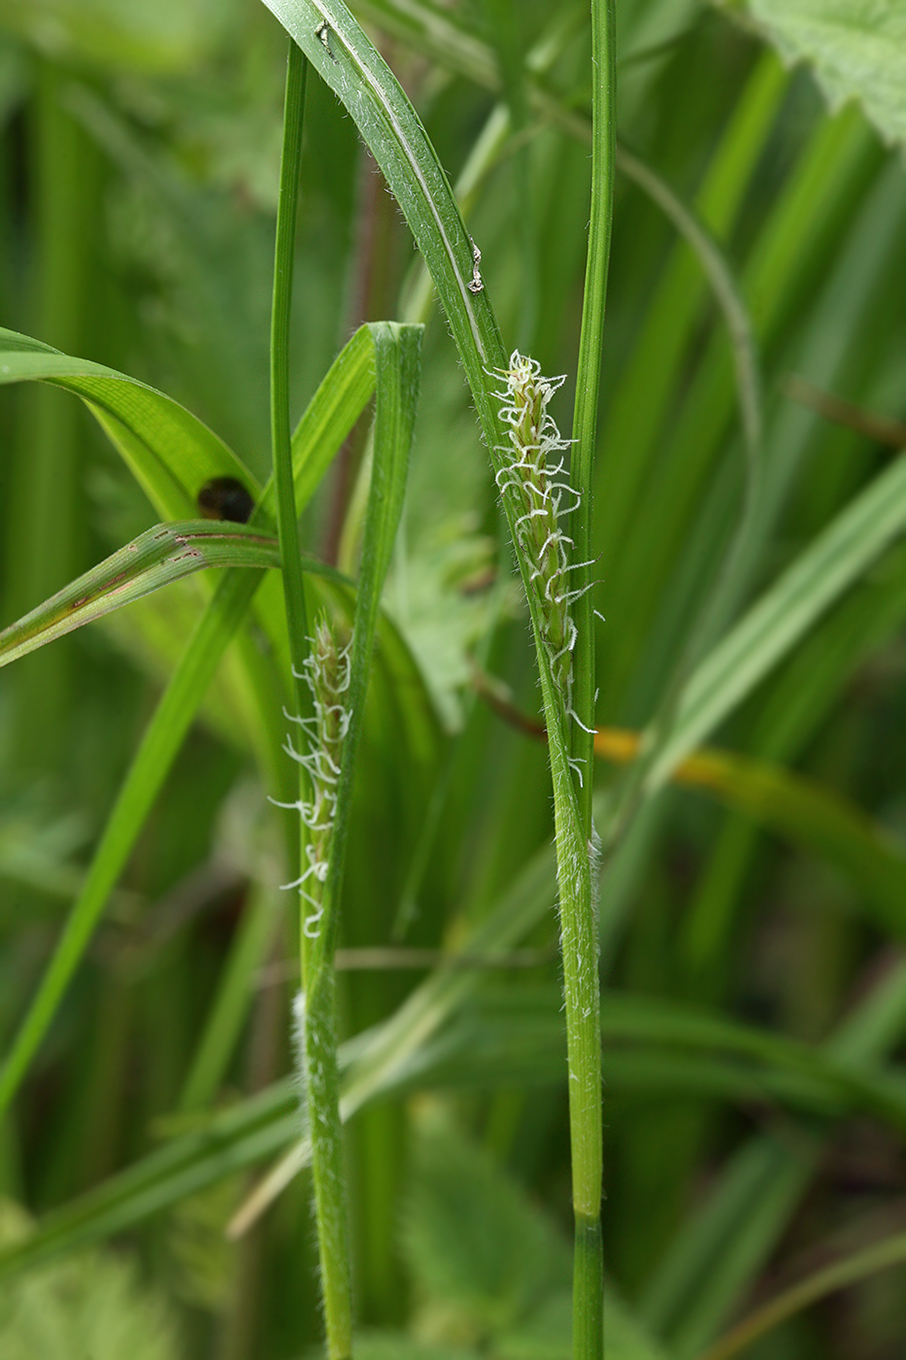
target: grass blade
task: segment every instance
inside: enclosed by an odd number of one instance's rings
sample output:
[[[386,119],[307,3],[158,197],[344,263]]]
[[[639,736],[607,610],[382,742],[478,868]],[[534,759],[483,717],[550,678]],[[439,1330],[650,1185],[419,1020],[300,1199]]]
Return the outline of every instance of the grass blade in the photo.
[[[21,1082],[95,930],[110,893],[133,848],[141,828],[173,762],[226,647],[245,616],[260,580],[250,573],[230,571],[220,585],[191,638],[133,760],[54,955],[0,1072],[0,1111],[4,1111]],[[360,414],[359,397],[367,401],[373,382],[373,352],[369,331],[364,327],[348,344],[319,387],[293,437],[294,470],[305,488],[315,489],[311,471],[328,460]],[[104,378],[117,399],[130,380]],[[35,342],[25,340],[21,348],[28,358],[35,353]],[[168,475],[158,480],[163,494],[172,478]],[[48,363],[43,347],[37,347],[40,363]],[[272,492],[264,492],[262,507],[268,506]],[[152,401],[150,424],[157,404]],[[65,360],[70,367],[81,361]],[[158,460],[152,454],[152,469]]]
[[[727,716],[822,615],[906,527],[906,460],[894,463],[855,498],[702,662],[683,690],[672,732],[655,758],[646,782],[649,793],[659,786],[682,759]]]
[[[182,521],[197,513],[196,498],[199,490],[212,476],[225,475],[236,477],[252,489],[257,489],[248,469],[214,433],[187,410],[157,390],[102,365],[66,355],[39,341],[0,327],[0,384],[34,380],[49,382],[82,397],[102,422],[111,421],[110,431],[122,429],[129,438],[121,444],[114,438],[129,467],[163,518]]]
[[[246,526],[194,521],[154,526],[0,633],[0,667],[75,629],[206,567],[280,567],[276,539]]]
[[[825,1297],[880,1272],[906,1261],[906,1233],[898,1233],[852,1254],[818,1271],[771,1300],[739,1323],[702,1354],[699,1360],[730,1360],[786,1320]]]

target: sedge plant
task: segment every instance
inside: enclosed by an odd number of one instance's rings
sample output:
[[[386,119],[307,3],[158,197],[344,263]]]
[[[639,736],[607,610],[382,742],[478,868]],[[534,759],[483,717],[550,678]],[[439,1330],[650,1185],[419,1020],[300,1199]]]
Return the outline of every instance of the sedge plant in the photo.
[[[589,543],[589,512],[582,495],[590,480],[612,206],[614,66],[612,9],[603,4],[593,15],[594,63],[600,70],[595,103],[598,132],[592,195],[595,209],[590,245],[577,423],[586,459],[578,458],[577,485],[570,484],[564,458],[571,444],[560,436],[547,405],[561,382],[542,379],[538,363],[514,351],[506,368],[481,366],[483,397],[497,402],[496,429],[505,431],[505,441],[491,444],[492,460],[532,618],[544,703],[553,780],[564,985],[566,999],[576,1241],[574,1285],[574,1352],[577,1357],[599,1354],[603,1346],[603,1283],[600,1208],[602,1189],[602,1122],[595,892],[596,860],[590,798],[593,649],[590,609],[582,611],[586,634],[582,648],[572,608],[588,595],[590,562],[575,556],[576,546]],[[303,785],[298,805],[308,832],[300,878],[303,991],[299,1003],[299,1042],[307,1092],[329,1355],[343,1360],[351,1348],[351,1305],[341,1161],[333,1011],[332,950],[320,942],[336,938],[333,892],[343,870],[335,859],[334,808],[356,710],[349,689],[348,656],[323,622],[311,655],[304,656],[305,618],[301,573],[284,559],[284,578],[295,675],[311,689],[315,716],[297,719],[306,729],[309,750],[300,757]],[[275,466],[283,554],[296,554],[287,417],[276,406],[285,404],[286,313],[299,155],[305,60],[293,47],[289,67],[272,341],[272,389]],[[314,35],[331,65],[341,64],[335,48],[349,49],[352,73],[360,80],[380,71],[379,99],[389,105],[387,75],[348,13],[325,9]],[[484,294],[480,249],[471,241],[471,277],[456,279],[463,301]],[[450,199],[418,205],[439,220],[456,208]],[[497,342],[485,358],[496,359],[500,344],[491,312],[488,338]],[[580,805],[584,764],[590,785]],[[337,19],[356,40],[354,49]]]
[[[857,886],[860,941],[902,937],[903,856],[893,841],[826,790],[784,768],[814,737],[850,672],[902,619],[902,564],[893,546],[906,521],[906,474],[897,458],[877,471],[822,455],[820,476],[802,479],[821,418],[864,419],[820,384],[884,395],[883,348],[897,331],[885,277],[905,220],[901,172],[884,159],[856,110],[789,131],[787,102],[804,88],[751,39],[738,63],[738,88],[719,94],[727,121],[681,154],[650,131],[660,97],[684,149],[697,104],[686,52],[722,53],[723,26],[645,36],[655,5],[629,4],[626,121],[634,151],[613,152],[613,6],[591,5],[592,62],[574,39],[589,17],[586,5],[564,7],[523,55],[508,6],[488,0],[481,25],[461,8],[364,0],[352,7],[442,77],[424,88],[404,69],[445,150],[444,80],[482,90],[484,128],[465,160],[459,206],[421,120],[375,46],[340,0],[269,0],[290,38],[270,343],[273,482],[267,486],[206,427],[159,391],[11,332],[3,332],[0,378],[50,382],[82,396],[164,519],[0,636],[5,661],[205,567],[227,568],[216,588],[202,575],[199,612],[88,866],[75,878],[75,906],[9,1048],[0,1083],[4,1107],[28,1075],[230,639],[233,713],[281,809],[301,982],[294,1027],[305,1112],[300,1138],[297,1088],[283,1081],[223,1112],[197,1113],[223,1085],[269,936],[264,914],[241,933],[179,1104],[201,1121],[59,1210],[0,1259],[7,1274],[126,1227],[272,1155],[281,1159],[232,1222],[238,1234],[297,1171],[310,1164],[328,1355],[370,1352],[356,1319],[401,1325],[403,1309],[380,1268],[397,1202],[389,1188],[402,1163],[399,1108],[377,1099],[433,1080],[480,1090],[494,1064],[473,1036],[509,1034],[508,1059],[558,1079],[563,1048],[553,984],[541,1027],[526,986],[491,1004],[478,978],[559,907],[575,1233],[571,1319],[557,1345],[582,1357],[602,1354],[601,1042],[612,1043],[614,1186],[602,1241],[641,1322],[630,1323],[612,1286],[607,1343],[617,1355],[730,1356],[775,1326],[795,1350],[798,1309],[903,1257],[901,1237],[856,1251],[730,1326],[827,1161],[822,1145],[854,1111],[899,1132],[905,1115],[893,1054],[902,1031],[904,972],[877,973],[841,1022],[850,974],[817,979],[825,934],[800,956],[816,991],[837,1001],[808,1018],[798,988],[772,1032],[739,1020],[733,997],[756,823],[825,860]],[[474,401],[499,506],[529,617],[544,725],[489,681],[481,684],[527,742],[545,739],[553,785],[555,847],[534,844],[514,777],[480,837],[473,895],[485,917],[466,933],[457,969],[434,946],[417,955],[437,970],[409,991],[384,978],[377,1007],[373,975],[348,988],[335,974],[337,941],[374,908],[358,838],[385,789],[362,753],[398,772],[389,807],[417,804],[418,835],[386,878],[397,922],[424,930],[470,798],[493,763],[474,757],[481,707],[448,763],[423,677],[390,613],[407,619],[405,570],[379,609],[401,511],[421,361],[419,328],[385,322],[362,327],[344,347],[292,430],[290,307],[305,98],[321,113],[335,94],[373,155],[409,225],[425,269],[401,314],[425,316],[433,282]],[[374,391],[374,436],[352,502],[341,475],[333,492],[348,578],[299,552],[299,518]],[[537,1224],[466,1145],[431,1172],[495,1244],[532,1239]],[[75,184],[52,175],[53,123],[72,114],[118,164],[136,150],[85,87],[57,103],[52,79],[40,88],[49,211],[70,216]],[[684,810],[702,865],[686,901],[678,875],[654,870],[678,803],[668,780],[699,786],[733,811],[711,855],[700,823]],[[427,1267],[456,1230],[424,1188],[408,1223],[407,1265],[439,1313],[449,1306]],[[583,228],[563,232],[548,203],[532,202],[534,140],[571,148],[582,174],[558,181]],[[627,179],[626,218],[600,439],[597,426],[614,163]],[[508,298],[490,204],[506,157],[512,160],[525,288]],[[243,481],[254,507],[247,525],[195,520],[200,493],[224,478]],[[597,919],[593,763],[636,763],[614,799],[595,804],[604,844],[602,920]],[[577,361],[540,354],[585,275]],[[526,1088],[494,1095],[485,1139],[506,1156]],[[781,371],[774,387],[759,381],[761,360],[807,373],[815,411],[790,413],[778,393],[806,389]],[[672,1124],[619,1101],[664,1089],[694,1104]],[[474,1324],[485,1348],[526,1349],[499,1314]],[[692,750],[734,715],[725,740],[750,744],[757,757]],[[355,1113],[353,1193],[344,1188],[341,1124]],[[743,1109],[731,1132],[702,1107],[716,1095]],[[439,468],[452,479],[442,412],[430,411]],[[599,994],[599,937],[604,967],[636,995]],[[683,155],[706,170],[692,202],[675,186],[693,181]],[[663,154],[661,175],[636,151],[651,136]],[[331,122],[305,130],[331,160]],[[829,767],[842,762],[847,732],[823,748]],[[573,429],[554,412],[574,382]],[[253,1269],[241,1272],[237,1316],[254,1290]],[[823,924],[824,932],[851,945],[857,927]],[[766,163],[783,192],[765,210]],[[610,619],[595,662],[596,604]],[[358,1249],[368,1261],[356,1290],[349,1256]],[[562,1254],[550,1247],[551,1272],[564,1291]],[[482,1196],[508,1226],[495,1237]],[[667,228],[679,236],[658,276]],[[626,726],[596,732],[600,713]]]
[[[366,517],[361,575],[351,642],[337,643],[332,624],[323,617],[311,633],[296,532],[297,515],[288,400],[289,318],[307,56],[365,117],[358,121],[413,227],[447,310],[481,418],[531,615],[545,708],[554,790],[561,933],[567,1010],[576,1241],[574,1344],[576,1356],[597,1353],[602,1343],[600,1050],[594,901],[595,855],[590,815],[593,645],[587,609],[580,630],[572,616],[587,594],[589,562],[575,553],[588,543],[588,492],[609,234],[613,86],[612,25],[605,5],[594,13],[596,67],[601,73],[596,101],[595,205],[579,392],[574,483],[570,485],[563,458],[571,444],[556,433],[547,405],[558,384],[542,380],[537,363],[515,351],[506,365],[502,343],[480,272],[481,252],[469,236],[414,109],[344,7],[300,5],[278,14],[294,38],[289,59],[275,259],[271,347],[271,416],[275,499],[297,722],[308,750],[286,747],[299,765],[300,795],[289,803],[301,813],[301,868],[293,887],[299,891],[302,989],[298,1010],[300,1061],[305,1074],[329,1354],[341,1360],[351,1349],[352,1308],[341,1155],[334,1010],[333,956],[352,772],[380,593],[401,504],[405,470],[374,457],[372,501],[378,508]],[[106,882],[129,844],[120,833],[104,878],[86,890],[4,1070],[3,1096],[8,1101],[41,1037],[97,919]],[[413,379],[404,364],[399,386],[409,410],[413,404]],[[154,734],[146,747],[161,775],[167,764]],[[205,565],[194,549],[166,560],[171,572],[179,559]],[[143,801],[154,787],[140,764]],[[375,141],[378,123],[392,135]],[[379,384],[378,405],[389,399]]]

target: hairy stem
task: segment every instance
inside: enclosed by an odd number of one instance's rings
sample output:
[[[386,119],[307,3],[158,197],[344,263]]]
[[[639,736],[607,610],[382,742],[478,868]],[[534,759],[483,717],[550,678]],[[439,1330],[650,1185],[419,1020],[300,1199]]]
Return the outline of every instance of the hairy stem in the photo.
[[[588,872],[577,878],[575,897],[565,897],[561,882],[561,925],[568,1033],[575,1246],[573,1300],[573,1353],[576,1360],[596,1360],[603,1355],[603,1259],[600,1211],[603,1178],[597,910],[594,835],[591,814],[595,677],[594,620],[589,594],[592,503],[592,465],[595,452],[604,316],[612,227],[615,148],[615,0],[592,0],[593,153],[589,235],[573,429],[572,483],[582,504],[572,528],[577,564],[573,586],[577,589],[574,706],[578,720],[570,734],[572,755],[589,772],[578,793],[581,836],[589,850],[582,860]],[[563,861],[558,828],[558,863]]]

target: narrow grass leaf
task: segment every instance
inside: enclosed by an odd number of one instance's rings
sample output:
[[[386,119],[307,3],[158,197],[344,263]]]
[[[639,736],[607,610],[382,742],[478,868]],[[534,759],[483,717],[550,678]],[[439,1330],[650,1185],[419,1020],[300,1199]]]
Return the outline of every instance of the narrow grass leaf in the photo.
[[[906,461],[897,461],[881,474],[845,508],[699,665],[681,695],[673,727],[655,758],[646,781],[650,793],[662,784],[679,762],[731,712],[808,631],[833,602],[843,594],[906,527]]]
[[[258,573],[230,571],[220,584],[194,632],[149,725],[124,781],[56,950],[0,1072],[0,1112],[6,1108],[24,1076],[92,936],[110,894],[199,707],[225,649],[242,622],[261,579]],[[300,422],[293,439],[294,472],[313,490],[310,471],[335,451],[360,414],[359,398],[367,399],[373,383],[373,350],[368,329],[364,328],[349,343],[323,381]],[[161,467],[168,475],[160,479],[162,494],[173,481],[159,447],[156,454],[149,451],[150,468]],[[31,356],[33,342],[24,342],[22,352]],[[129,380],[103,379],[116,385]],[[177,450],[164,446],[174,457]]]
[[[709,791],[725,803],[798,846],[814,853],[846,874],[862,893],[865,908],[883,929],[901,938],[906,932],[906,851],[900,840],[836,791],[780,765],[728,751],[701,748],[678,764],[671,775],[675,783]],[[596,734],[595,749],[597,757],[622,763],[635,759],[641,741],[636,733],[620,729],[601,728]]]
[[[832,1055],[760,1029],[730,1021],[701,1009],[644,995],[604,994],[601,1009],[601,1032],[607,1055],[608,1090],[613,1094],[625,1089],[686,1091],[680,1055],[710,1054],[733,1060],[714,1068],[723,1084],[714,1093],[739,1092],[796,1110],[838,1118],[850,1111],[870,1112],[898,1131],[906,1126],[906,1089],[893,1071],[858,1072]],[[565,1078],[565,1030],[554,987],[497,990],[486,984],[478,995],[468,1000],[397,1072],[393,1088],[416,1089],[423,1085],[474,1087],[558,1082]]]
[[[852,1254],[814,1273],[771,1300],[744,1319],[704,1352],[699,1360],[730,1360],[785,1321],[821,1299],[883,1271],[906,1262],[906,1233],[898,1233]]]
[[[154,526],[0,633],[0,667],[69,632],[206,567],[279,568],[276,539],[247,526],[189,520],[184,522]]]
[[[692,1359],[713,1339],[772,1251],[819,1165],[822,1143],[817,1133],[787,1131],[752,1139],[734,1154],[702,1208],[684,1223],[647,1288],[642,1315],[654,1328],[670,1335],[678,1355]],[[900,962],[872,990],[822,1047],[830,1057],[864,1071],[900,1042],[906,1022],[906,967]]]

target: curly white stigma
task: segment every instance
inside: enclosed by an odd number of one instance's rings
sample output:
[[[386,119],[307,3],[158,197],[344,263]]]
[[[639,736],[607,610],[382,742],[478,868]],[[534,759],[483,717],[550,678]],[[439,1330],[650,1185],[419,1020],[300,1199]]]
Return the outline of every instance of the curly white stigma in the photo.
[[[563,521],[579,507],[582,498],[570,483],[564,456],[572,441],[563,438],[547,406],[566,377],[542,378],[539,362],[514,350],[506,370],[494,370],[493,376],[503,379],[505,387],[494,394],[500,399],[499,417],[508,427],[508,443],[496,447],[503,463],[495,478],[502,498],[511,504],[517,551],[528,566],[528,587],[537,602],[544,646],[554,682],[563,697],[566,714],[588,732],[573,708],[573,652],[578,634],[570,605],[590,587],[569,588],[568,573],[592,563],[569,563],[569,551],[575,544],[562,528]],[[582,776],[578,761],[569,761],[581,784]]]
[[[297,889],[311,908],[303,922],[303,933],[312,940],[318,937],[324,912],[324,886],[328,877],[330,848],[335,819],[343,743],[353,714],[343,698],[349,689],[351,641],[340,647],[330,624],[324,616],[316,624],[310,652],[301,674],[294,670],[293,674],[307,684],[313,699],[313,716],[304,718],[284,712],[287,719],[301,728],[301,751],[288,735],[283,749],[308,772],[312,793],[310,802],[301,798],[292,803],[276,805],[298,809],[303,823],[310,833],[305,848],[307,866],[299,877],[283,886],[287,889]]]

